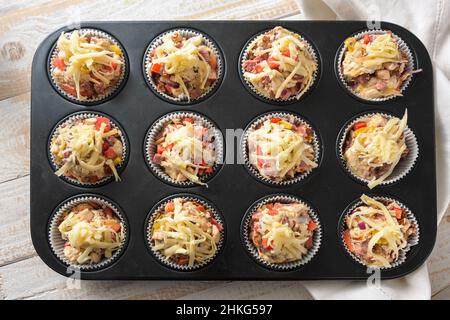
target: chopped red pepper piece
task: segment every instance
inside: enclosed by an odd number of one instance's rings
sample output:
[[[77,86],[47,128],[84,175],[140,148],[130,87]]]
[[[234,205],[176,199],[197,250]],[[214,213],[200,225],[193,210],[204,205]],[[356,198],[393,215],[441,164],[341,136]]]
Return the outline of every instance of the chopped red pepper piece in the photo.
[[[75,96],[77,95],[75,87],[67,84],[62,83],[64,84],[60,84],[61,89],[70,95]]]
[[[364,44],[368,44],[370,41],[370,36],[367,34],[365,34],[363,39],[364,43]]]
[[[282,55],[286,57],[290,57],[290,50],[289,49],[285,49],[282,53]]]
[[[65,64],[63,59],[57,57],[57,58],[54,59],[54,66],[59,69],[63,71],[65,68]]]
[[[277,123],[281,121],[281,119],[279,118],[272,118],[271,121],[271,123]]]
[[[265,249],[270,251],[271,249],[272,251],[272,247],[268,244],[268,240],[267,238],[263,238],[262,240],[262,244]]]
[[[394,207],[393,210],[395,211],[396,219],[399,220],[402,218],[403,214],[403,209],[398,207]]]
[[[308,229],[309,231],[313,231],[317,228],[317,224],[312,220],[308,223]]]
[[[270,57],[267,61],[269,65],[270,68],[272,69],[276,69],[280,64],[280,63],[276,61],[279,60],[273,57]]]
[[[110,121],[108,118],[104,117],[97,117],[96,123],[95,124],[95,128],[97,131],[100,130],[101,124],[104,123],[105,123],[104,133],[110,131],[111,128]]]
[[[365,122],[358,122],[355,124],[354,125],[353,127],[355,131],[356,130],[366,127],[367,127],[367,123]]]
[[[213,172],[213,168],[212,167],[208,167],[207,170],[206,168],[204,172],[208,174],[212,173]]]
[[[174,145],[173,143],[168,145],[167,144],[166,150],[167,150],[171,151]]]
[[[151,66],[151,72],[158,73],[160,73],[161,69],[162,69],[162,65],[158,63],[153,63]]]
[[[193,123],[194,121],[194,119],[190,117],[186,117],[182,120],[185,122]]]

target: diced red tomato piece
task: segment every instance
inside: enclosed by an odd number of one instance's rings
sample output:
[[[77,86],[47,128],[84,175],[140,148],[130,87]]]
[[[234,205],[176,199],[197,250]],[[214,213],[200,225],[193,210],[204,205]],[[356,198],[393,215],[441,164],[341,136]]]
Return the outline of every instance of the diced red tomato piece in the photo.
[[[172,202],[168,202],[167,204],[166,202],[165,209],[164,207],[165,212],[173,212],[174,210],[174,203]]]
[[[281,121],[281,119],[279,118],[272,118],[271,121],[271,123],[277,123]]]
[[[109,148],[105,151],[103,153],[105,157],[109,159],[113,159],[116,158],[117,154],[114,149],[110,147],[111,148]]]
[[[102,152],[105,152],[109,147],[110,149],[110,146],[108,142],[106,141],[104,141],[102,147]]]
[[[97,117],[96,123],[95,124],[95,128],[97,131],[100,130],[101,124],[104,123],[105,123],[104,133],[110,131],[111,128],[110,121],[108,118],[104,117]]]
[[[265,249],[270,251],[271,249],[272,251],[272,247],[268,244],[268,240],[267,238],[263,238],[262,240],[262,244]]]
[[[62,70],[66,69],[65,68],[65,64],[63,59],[57,57],[57,58],[54,59],[54,66],[59,69]]]
[[[162,69],[162,65],[158,63],[153,63],[151,66],[151,72],[158,73],[160,73],[161,69]]]
[[[355,131],[356,130],[366,127],[367,127],[367,123],[365,122],[358,122],[355,124],[354,125],[353,127]]]
[[[157,145],[157,154],[162,154],[164,150],[164,149],[161,145]]]
[[[317,228],[317,224],[312,220],[308,223],[308,229],[309,231],[313,231]]]
[[[255,71],[258,73],[264,72],[263,71],[263,67],[259,64],[258,63],[255,67]]]

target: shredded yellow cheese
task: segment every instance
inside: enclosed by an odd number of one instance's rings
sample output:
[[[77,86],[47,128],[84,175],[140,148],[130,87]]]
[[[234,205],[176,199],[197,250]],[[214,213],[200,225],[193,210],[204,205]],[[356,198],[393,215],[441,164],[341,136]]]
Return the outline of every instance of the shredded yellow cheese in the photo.
[[[151,232],[154,243],[153,248],[169,259],[175,255],[181,255],[188,256],[188,266],[193,266],[196,264],[200,264],[215,256],[220,238],[220,232],[217,226],[211,223],[210,218],[212,213],[207,210],[203,211],[198,209],[198,204],[193,201],[177,198],[173,199],[174,209],[171,214],[161,214],[154,220]]]

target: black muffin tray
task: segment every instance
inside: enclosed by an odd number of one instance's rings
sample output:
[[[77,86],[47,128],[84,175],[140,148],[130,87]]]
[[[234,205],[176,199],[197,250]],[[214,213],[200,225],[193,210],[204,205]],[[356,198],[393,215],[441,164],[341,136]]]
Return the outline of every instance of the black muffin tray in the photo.
[[[50,268],[65,276],[73,276],[75,269],[66,267],[53,253],[48,242],[48,230],[50,217],[59,204],[72,196],[90,194],[105,196],[122,209],[128,225],[128,240],[120,257],[106,268],[94,271],[81,271],[81,279],[111,279],[288,280],[337,279],[368,279],[367,268],[353,260],[346,252],[339,236],[339,220],[346,207],[363,194],[388,196],[398,199],[414,213],[420,226],[420,242],[408,252],[406,261],[397,267],[381,271],[381,277],[387,279],[404,276],[422,265],[433,249],[436,235],[436,183],[433,86],[432,64],[426,49],[416,36],[398,25],[382,22],[380,28],[391,30],[402,38],[411,48],[417,67],[423,70],[415,76],[402,97],[378,103],[363,101],[348,93],[339,82],[335,69],[335,60],[342,43],[348,36],[367,29],[365,21],[157,21],[151,22],[84,22],[81,26],[103,30],[117,38],[126,51],[129,63],[129,71],[124,86],[111,99],[99,104],[85,105],[72,102],[61,96],[53,87],[49,78],[47,66],[50,52],[61,32],[70,29],[64,28],[55,31],[42,42],[35,54],[32,67],[31,120],[31,235],[36,252]],[[197,112],[212,120],[226,137],[226,130],[244,128],[257,116],[271,111],[288,111],[296,113],[312,124],[319,134],[322,150],[319,166],[305,179],[298,183],[284,187],[265,184],[255,179],[242,164],[225,163],[209,182],[208,188],[198,186],[185,188],[166,184],[151,173],[146,163],[143,148],[145,136],[151,124],[164,114],[179,110]],[[47,147],[50,134],[57,123],[69,114],[81,111],[95,111],[107,114],[119,123],[129,139],[128,161],[121,175],[122,182],[112,182],[95,187],[75,186],[56,176],[49,161]],[[222,214],[225,222],[225,242],[219,255],[208,265],[195,271],[175,271],[156,261],[146,244],[145,226],[150,210],[161,200],[172,195],[186,193],[200,196],[212,202]],[[186,105],[174,104],[160,98],[147,85],[143,71],[143,61],[147,46],[157,35],[173,28],[193,28],[209,35],[222,51],[224,62],[224,77],[218,88],[202,102]],[[322,229],[321,245],[316,255],[305,265],[291,271],[274,271],[259,265],[247,252],[241,239],[241,223],[248,208],[261,197],[276,194],[286,194],[300,197],[313,207],[319,218]],[[414,168],[401,181],[385,186],[379,186],[372,190],[350,177],[340,164],[337,152],[337,141],[340,130],[351,119],[361,113],[371,111],[383,111],[401,118],[407,106],[409,116],[408,125],[416,135],[420,152]],[[238,63],[242,49],[249,39],[260,32],[279,25],[299,33],[312,44],[317,53],[320,66],[316,83],[307,95],[292,103],[269,103],[251,94],[240,79]],[[240,138],[225,139],[225,149],[236,156],[240,151]]]

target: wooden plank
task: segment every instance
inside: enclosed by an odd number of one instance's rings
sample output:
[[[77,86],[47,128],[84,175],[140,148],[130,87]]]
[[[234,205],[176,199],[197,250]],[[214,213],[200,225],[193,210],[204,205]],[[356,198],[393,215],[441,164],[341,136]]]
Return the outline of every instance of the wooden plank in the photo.
[[[30,233],[29,214],[29,176],[0,184],[0,266],[12,263],[34,255],[36,254],[32,245]]]
[[[175,299],[186,295],[192,292],[201,291],[219,285],[219,282],[193,281],[181,281],[177,282],[169,281],[84,281],[76,283],[72,280],[58,274],[48,268],[38,257],[34,257],[0,268],[0,297],[7,299],[119,299]]]
[[[212,299],[216,300],[239,299],[262,299],[266,300],[279,299],[312,299],[299,281],[291,282],[287,281],[273,282],[264,281],[252,282],[241,282],[189,281],[184,282],[162,281],[82,281],[78,285],[71,280],[56,273],[50,269],[37,257],[34,257],[0,268],[0,280],[1,296],[5,299]]]
[[[433,294],[432,300],[450,300],[450,286],[447,287],[441,291],[434,295]]]
[[[30,113],[29,94],[24,94],[20,96],[0,101],[0,149],[2,154],[0,158],[0,183],[6,181],[11,180],[29,174],[30,132]]]
[[[6,3],[0,5],[0,12],[6,12],[0,16],[0,100],[30,91],[30,82],[31,62],[35,51],[39,43],[51,32],[65,25],[77,25],[80,20],[141,20],[188,19],[274,19],[298,13],[299,9],[295,0],[262,0],[257,3],[253,0],[235,0],[223,1],[218,5],[217,1],[209,0],[201,3],[179,0],[159,2],[157,6],[151,1],[139,0],[121,1],[57,0],[43,3],[39,1],[30,1],[22,7],[13,6]]]
[[[428,265],[430,276],[432,295],[442,290],[450,285],[450,207],[446,213],[441,222],[438,228],[438,232],[437,237],[436,244],[429,260]]]
[[[254,281],[249,282],[245,281],[232,281],[198,292],[183,296],[179,299],[186,299],[198,300],[202,299],[221,300],[231,300],[235,299],[250,300],[254,299],[271,300],[277,299],[296,300],[308,300],[312,298],[304,286],[303,287],[300,281]]]

